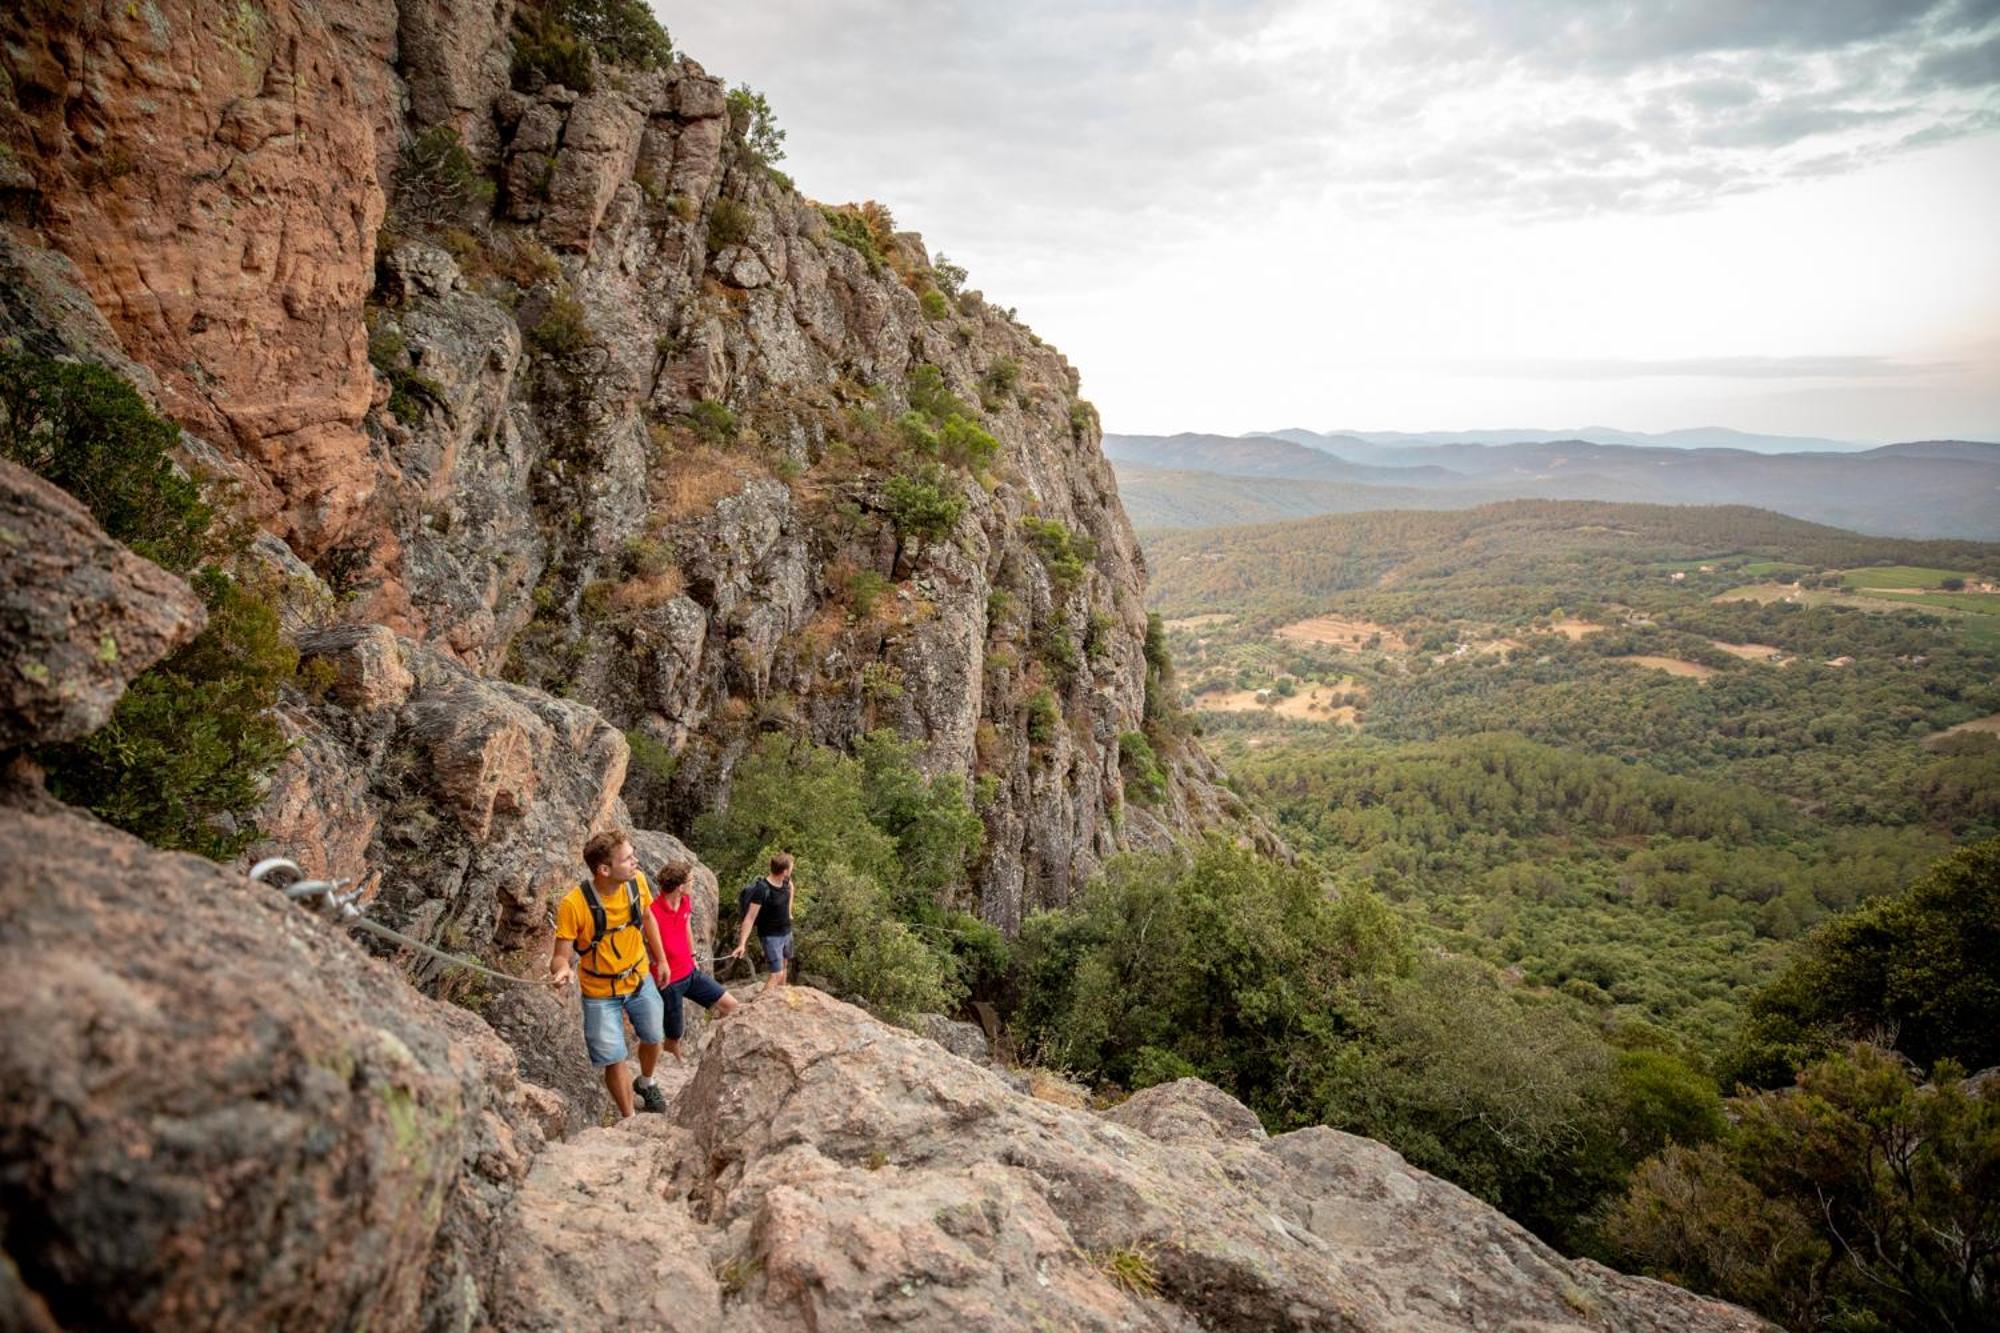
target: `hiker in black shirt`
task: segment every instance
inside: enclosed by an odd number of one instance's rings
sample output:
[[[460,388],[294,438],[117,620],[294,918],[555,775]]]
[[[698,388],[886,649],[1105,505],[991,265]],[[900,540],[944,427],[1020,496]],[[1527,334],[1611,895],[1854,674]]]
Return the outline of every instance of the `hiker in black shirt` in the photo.
[[[792,908],[794,889],[792,881],[793,859],[788,853],[778,853],[771,858],[769,873],[752,882],[741,894],[743,917],[738,944],[729,957],[744,958],[749,937],[754,925],[759,936],[769,974],[767,987],[776,988],[786,984],[793,954]]]

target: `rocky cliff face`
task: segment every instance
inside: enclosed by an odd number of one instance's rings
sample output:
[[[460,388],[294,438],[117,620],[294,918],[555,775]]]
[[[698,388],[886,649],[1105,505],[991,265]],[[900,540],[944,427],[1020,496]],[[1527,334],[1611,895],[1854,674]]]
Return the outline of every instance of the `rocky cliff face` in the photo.
[[[222,7],[172,0],[133,5],[68,0],[0,18],[7,95],[0,104],[0,203],[17,222],[12,261],[75,278],[162,406],[200,438],[189,447],[236,478],[261,521],[331,587],[341,621],[382,623],[429,655],[592,704],[615,729],[647,738],[622,794],[640,821],[673,828],[724,797],[735,762],[763,731],[782,730],[838,746],[881,725],[923,742],[928,766],[976,779],[989,850],[966,905],[1010,928],[1032,907],[1064,901],[1106,854],[1225,817],[1200,752],[1169,746],[1167,793],[1148,808],[1126,798],[1118,738],[1144,721],[1142,566],[1073,368],[1015,320],[937,273],[919,240],[874,211],[829,212],[803,199],[746,147],[720,82],[683,57],[646,70],[599,65],[586,92],[524,68],[521,47],[539,10],[500,0],[343,0]],[[936,434],[955,408],[996,443],[992,455]],[[331,743],[304,718],[308,750]]]

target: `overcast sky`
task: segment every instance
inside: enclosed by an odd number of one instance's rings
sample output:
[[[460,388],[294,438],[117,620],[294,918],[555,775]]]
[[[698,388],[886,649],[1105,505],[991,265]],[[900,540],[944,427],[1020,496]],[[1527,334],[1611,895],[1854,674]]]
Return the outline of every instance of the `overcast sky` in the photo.
[[[788,135],[786,166],[807,194],[829,202],[875,198],[1072,359],[1110,431],[1618,426],[1649,431],[1703,425],[1850,439],[2000,438],[2000,0],[1114,0],[738,0],[682,6],[654,1],[679,47],[715,73],[765,92]]]

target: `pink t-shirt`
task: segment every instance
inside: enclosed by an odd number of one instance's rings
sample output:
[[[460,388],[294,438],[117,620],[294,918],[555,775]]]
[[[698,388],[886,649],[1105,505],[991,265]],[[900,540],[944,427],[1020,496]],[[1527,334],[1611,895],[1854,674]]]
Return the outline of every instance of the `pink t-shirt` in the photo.
[[[650,908],[656,920],[667,961],[667,985],[679,981],[693,972],[695,965],[691,944],[690,926],[693,896],[683,889],[678,895],[655,895]],[[670,900],[677,896],[678,907]]]

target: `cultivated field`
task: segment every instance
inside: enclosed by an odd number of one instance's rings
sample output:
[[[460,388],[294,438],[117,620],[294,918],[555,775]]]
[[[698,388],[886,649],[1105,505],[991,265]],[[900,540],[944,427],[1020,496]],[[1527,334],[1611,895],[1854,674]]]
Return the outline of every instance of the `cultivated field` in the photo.
[[[1609,660],[1629,663],[1665,672],[1673,676],[1704,680],[1718,674],[1715,668],[1675,658],[1651,655],[1628,655],[1614,657]]]
[[[1281,627],[1275,631],[1277,637],[1347,651],[1359,651],[1369,647],[1372,639],[1374,647],[1391,652],[1407,652],[1408,644],[1396,631],[1387,626],[1368,621],[1321,615]]]

